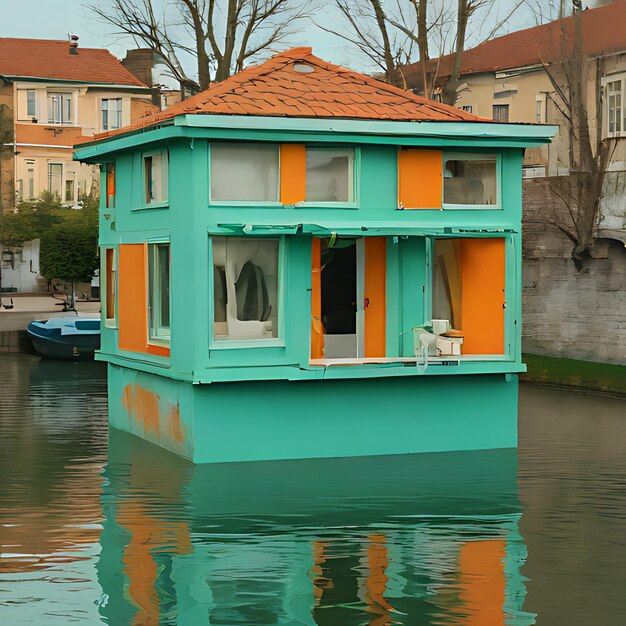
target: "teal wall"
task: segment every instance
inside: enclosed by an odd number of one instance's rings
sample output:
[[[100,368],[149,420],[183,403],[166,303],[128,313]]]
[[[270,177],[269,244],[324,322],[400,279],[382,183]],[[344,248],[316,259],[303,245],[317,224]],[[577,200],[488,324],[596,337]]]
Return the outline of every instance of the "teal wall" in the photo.
[[[522,148],[467,147],[468,141],[458,150],[500,154],[502,209],[473,210],[397,210],[397,145],[359,144],[357,208],[270,206],[222,206],[209,204],[209,143],[197,128],[198,138],[173,139],[124,149],[102,158],[116,162],[116,196],[114,209],[101,208],[100,241],[102,247],[169,239],[171,243],[171,319],[172,329],[171,358],[117,351],[117,329],[103,327],[101,358],[120,365],[188,381],[207,382],[223,380],[304,379],[418,375],[417,368],[391,373],[385,366],[323,370],[308,366],[309,349],[311,266],[310,235],[285,235],[283,239],[284,262],[283,283],[284,346],[210,349],[212,274],[209,270],[210,234],[239,234],[236,224],[263,226],[304,224],[309,231],[315,228],[355,235],[387,235],[387,356],[413,356],[412,327],[430,319],[430,256],[433,236],[505,236],[507,264],[506,356],[493,360],[464,362],[455,368],[428,368],[425,375],[523,371],[520,352],[521,178],[523,152]],[[160,208],[143,208],[142,153],[157,147],[169,149],[169,202]]]

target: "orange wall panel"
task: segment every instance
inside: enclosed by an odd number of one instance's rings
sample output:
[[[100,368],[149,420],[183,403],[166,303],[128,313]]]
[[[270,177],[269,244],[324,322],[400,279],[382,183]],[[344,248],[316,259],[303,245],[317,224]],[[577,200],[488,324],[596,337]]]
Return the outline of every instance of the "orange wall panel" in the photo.
[[[118,349],[144,353],[147,353],[147,248],[145,244],[120,244],[118,251]]]
[[[437,209],[442,207],[442,172],[443,168],[442,151],[417,148],[398,148],[398,204],[405,209]]]
[[[367,305],[365,309],[365,335],[364,339],[365,357],[386,357],[386,239],[382,237],[365,237],[365,273],[364,296]]]
[[[305,145],[297,144],[282,144],[280,148],[280,200],[282,204],[294,204],[305,201],[306,195],[306,149]]]
[[[463,354],[504,354],[505,252],[505,240],[500,237],[490,239],[461,239],[462,320],[462,330],[464,335]]]

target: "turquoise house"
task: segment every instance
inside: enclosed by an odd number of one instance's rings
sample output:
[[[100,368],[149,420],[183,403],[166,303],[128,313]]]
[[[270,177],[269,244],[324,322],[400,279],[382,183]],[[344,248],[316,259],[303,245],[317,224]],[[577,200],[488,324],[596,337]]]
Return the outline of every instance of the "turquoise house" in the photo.
[[[521,254],[522,166],[524,148],[549,143],[554,127],[496,123],[401,90],[316,58],[309,48],[297,48],[278,55],[137,124],[102,135],[75,150],[76,160],[101,164],[100,244],[101,248],[102,338],[99,359],[108,362],[110,423],[198,463],[393,454],[516,447],[517,439],[517,376],[521,371]]]

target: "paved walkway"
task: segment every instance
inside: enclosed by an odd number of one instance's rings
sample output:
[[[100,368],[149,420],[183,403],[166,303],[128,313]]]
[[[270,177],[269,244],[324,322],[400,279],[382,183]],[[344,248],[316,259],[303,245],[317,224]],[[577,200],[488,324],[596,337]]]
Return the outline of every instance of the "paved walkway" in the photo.
[[[5,309],[4,306],[0,307],[0,331],[6,331],[25,330],[29,322],[34,320],[76,315],[72,312],[63,312],[62,302],[50,296],[23,296],[13,297],[9,294],[2,294],[1,300],[3,305],[11,305],[11,297],[14,305],[12,309]],[[80,317],[99,317],[100,302],[77,302],[76,307]]]

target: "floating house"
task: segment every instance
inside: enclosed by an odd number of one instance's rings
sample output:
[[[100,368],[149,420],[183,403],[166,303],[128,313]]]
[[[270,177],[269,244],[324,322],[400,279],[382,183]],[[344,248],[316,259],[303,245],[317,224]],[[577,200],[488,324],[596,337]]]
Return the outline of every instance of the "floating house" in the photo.
[[[521,371],[521,255],[522,159],[525,148],[549,143],[554,127],[497,123],[423,98],[314,57],[310,48],[295,48],[245,70],[190,99],[132,125],[97,137],[76,150],[75,159],[101,165],[102,341],[98,358],[108,363],[110,423],[199,463],[232,461],[372,455],[516,447],[517,437],[517,376]]]

